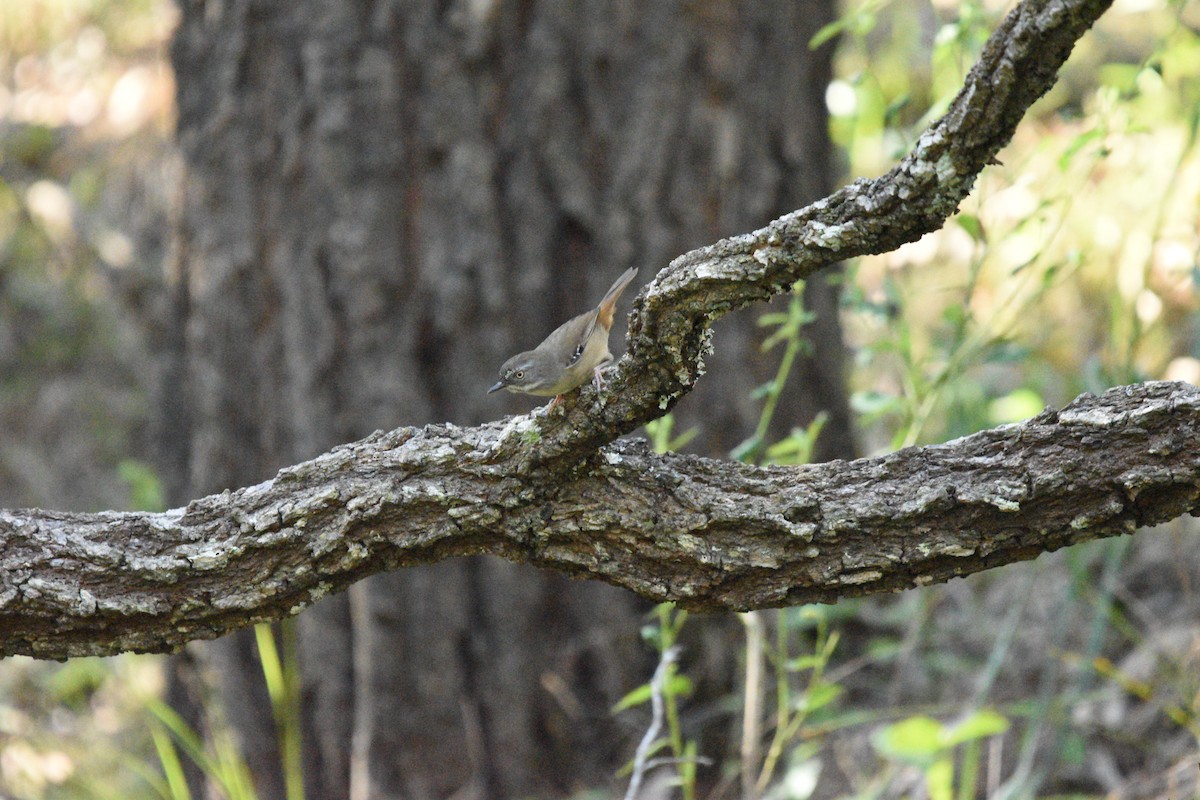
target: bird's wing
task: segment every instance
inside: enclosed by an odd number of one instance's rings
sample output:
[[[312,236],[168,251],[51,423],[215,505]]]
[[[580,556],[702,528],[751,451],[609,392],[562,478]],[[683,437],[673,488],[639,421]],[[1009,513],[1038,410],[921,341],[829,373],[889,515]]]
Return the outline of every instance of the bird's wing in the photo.
[[[557,363],[565,367],[574,364],[582,355],[584,346],[595,327],[598,310],[594,309],[577,316],[566,322],[550,334],[538,348],[552,355]]]
[[[593,333],[598,320],[607,332],[611,328],[616,301],[637,273],[637,268],[632,268],[623,273],[614,283],[596,308],[579,315],[566,322],[548,336],[539,347],[556,356],[565,356],[562,365],[569,366],[575,364],[582,355],[587,342]]]

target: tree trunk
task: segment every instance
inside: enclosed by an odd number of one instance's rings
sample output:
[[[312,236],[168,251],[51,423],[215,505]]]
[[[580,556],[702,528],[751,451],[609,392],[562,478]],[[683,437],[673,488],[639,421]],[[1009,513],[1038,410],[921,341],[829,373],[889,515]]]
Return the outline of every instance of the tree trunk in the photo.
[[[829,78],[829,47],[810,52],[807,41],[833,15],[833,1],[700,4],[595,2],[503,4],[185,2],[173,50],[179,97],[178,138],[187,163],[176,243],[179,364],[161,402],[165,447],[166,481],[178,500],[262,480],[282,467],[379,428],[446,420],[467,425],[530,407],[532,399],[483,394],[505,357],[534,345],[558,323],[594,304],[613,278],[630,265],[643,268],[642,281],[680,251],[759,225],[830,190],[823,93]],[[611,780],[637,733],[608,712],[614,700],[647,679],[654,666],[637,636],[645,604],[614,589],[478,557],[372,577],[300,617],[307,785],[310,797],[433,798],[461,791],[487,798],[566,794]],[[681,426],[700,424],[710,436],[705,449],[723,451],[748,434],[757,410],[743,389],[747,371],[765,377],[774,367],[759,356],[752,319],[724,322],[710,376],[681,407]],[[236,635],[206,648],[222,679],[227,715],[240,733],[264,799],[283,793],[273,729],[250,639]],[[850,443],[832,288],[815,282],[818,359],[794,377],[777,423],[783,429],[808,422],[819,398],[834,408],[824,454],[846,455]]]

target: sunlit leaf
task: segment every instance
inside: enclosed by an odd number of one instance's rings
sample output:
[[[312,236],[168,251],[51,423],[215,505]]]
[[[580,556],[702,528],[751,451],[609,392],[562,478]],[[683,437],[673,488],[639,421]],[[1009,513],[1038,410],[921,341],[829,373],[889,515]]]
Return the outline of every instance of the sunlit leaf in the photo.
[[[150,725],[151,736],[159,762],[166,780],[167,796],[173,800],[191,800],[191,795],[183,768],[172,740],[161,723],[155,722]]]
[[[988,709],[980,709],[955,725],[943,729],[942,738],[943,746],[952,747],[968,741],[985,738],[1005,732],[1009,727],[1008,719],[996,712]]]
[[[1122,94],[1128,94],[1136,90],[1138,76],[1142,69],[1140,64],[1120,63],[1111,62],[1100,66],[1097,74],[1101,84],[1106,87],[1112,88]]]
[[[952,800],[953,794],[954,766],[951,758],[947,757],[937,760],[925,770],[926,787],[931,800]]]
[[[942,736],[943,727],[941,723],[927,716],[917,715],[888,726],[877,732],[873,739],[874,746],[883,756],[920,764],[927,763],[943,749]]]
[[[1073,138],[1058,160],[1058,168],[1065,171],[1075,157],[1083,148],[1103,135],[1102,131],[1098,128],[1091,128]]]
[[[996,425],[1022,421],[1038,415],[1047,406],[1041,395],[1031,389],[1021,388],[990,402],[988,406],[988,418],[992,424]]]

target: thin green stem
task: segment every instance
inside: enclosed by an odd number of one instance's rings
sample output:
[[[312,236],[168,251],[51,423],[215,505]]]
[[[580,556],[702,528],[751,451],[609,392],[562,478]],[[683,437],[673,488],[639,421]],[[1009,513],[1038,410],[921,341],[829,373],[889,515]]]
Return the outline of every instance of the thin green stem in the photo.
[[[673,660],[667,667],[663,683],[663,698],[668,730],[668,736],[673,755],[677,764],[676,770],[684,800],[695,800],[695,792],[694,763],[692,769],[686,769],[685,765],[688,758],[688,749],[683,737],[679,716],[674,677],[678,669]],[[675,646],[678,633],[688,613],[684,611],[677,611],[671,603],[661,603],[656,609],[659,626],[659,641],[660,653],[665,653]]]
[[[784,748],[789,739],[791,694],[787,666],[790,659],[787,642],[787,627],[784,623],[783,612],[778,610],[776,620],[775,672],[776,676],[776,724],[770,745],[756,784],[758,792],[763,792],[772,778]]]

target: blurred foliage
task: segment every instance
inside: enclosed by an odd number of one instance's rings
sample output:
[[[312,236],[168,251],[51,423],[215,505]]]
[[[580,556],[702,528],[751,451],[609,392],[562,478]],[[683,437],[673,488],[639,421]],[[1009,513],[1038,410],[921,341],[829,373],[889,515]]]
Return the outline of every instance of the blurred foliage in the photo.
[[[846,333],[856,357],[852,398],[869,452],[944,440],[1035,415],[1046,405],[1061,406],[1079,393],[1146,379],[1200,380],[1198,328],[1200,157],[1196,134],[1200,115],[1200,7],[1195,3],[1119,2],[1078,46],[1057,87],[1037,104],[948,226],[892,253],[858,260],[849,269],[844,294]],[[893,646],[867,649],[866,656],[912,685],[971,686],[975,696],[942,709],[947,718],[975,719],[994,696],[1007,697],[1012,733],[988,746],[1004,752],[1003,784],[991,765],[981,772],[979,742],[965,743],[956,756],[933,737],[917,770],[928,796],[975,796],[983,785],[1001,796],[1036,796],[1043,785],[1101,786],[1096,760],[1108,759],[1107,787],[1119,772],[1165,769],[1193,736],[1197,696],[1177,648],[1198,641],[1194,624],[1165,650],[1158,629],[1165,620],[1129,617],[1131,542],[1116,540],[1073,549],[1061,558],[1074,580],[1030,564],[1025,591],[1002,585],[1019,579],[1013,569],[979,577],[960,623],[933,622],[933,614],[965,603],[964,592],[937,586],[901,597],[885,611],[904,636]],[[1002,9],[992,4],[863,3],[843,33],[837,75],[827,95],[835,138],[848,154],[851,175],[875,175],[887,169],[950,99]],[[915,714],[875,733],[880,773],[864,766],[856,783],[866,795],[905,783],[897,743],[912,744],[914,732],[943,733],[947,723]],[[1158,684],[1130,681],[1101,654],[1108,652],[1142,665],[1152,658]],[[1000,595],[1020,598],[998,619],[989,618],[987,608]],[[1128,729],[1156,730],[1154,743],[1130,749]],[[1153,589],[1176,603],[1192,599],[1173,584]],[[1022,624],[1045,604],[1056,611],[1039,625]],[[1013,654],[1040,645],[1038,656],[1022,666]],[[969,658],[971,640],[984,647],[985,661]],[[1110,756],[1112,735],[1125,740],[1120,757]],[[1097,723],[1098,706],[1114,714],[1106,724]],[[983,625],[988,637],[972,637],[970,627]],[[1142,534],[1136,544],[1150,549],[1157,544]]]
[[[70,42],[83,31],[93,27],[104,33],[119,54],[130,55],[147,48],[155,49],[163,34],[162,21],[171,19],[173,12],[168,5],[158,0],[23,0],[19,3],[0,4],[0,49],[10,54],[22,55],[44,53],[65,42]]]
[[[0,267],[0,505],[50,505],[67,508],[124,507],[130,498],[117,465],[137,454],[137,438],[146,418],[145,386],[151,381],[154,319],[143,311],[152,304],[150,286],[162,283],[161,261],[165,240],[167,154],[174,88],[164,53],[175,12],[168,3],[43,2],[0,3]]]
[[[1200,238],[1200,79],[1200,3],[1118,1],[1074,52],[1057,86],[1035,106],[949,225],[908,246],[851,264],[844,288],[846,335],[856,357],[852,397],[868,452],[948,439],[1033,416],[1046,405],[1061,406],[1079,393],[1147,379],[1200,380],[1198,301]],[[980,767],[978,742],[964,744],[955,758],[933,738],[917,774],[928,796],[974,796],[984,786],[1004,797],[1037,796],[1042,786],[1101,786],[1123,772],[1164,769],[1193,743],[1198,697],[1179,648],[1200,641],[1194,624],[1181,630],[1165,617],[1132,616],[1132,542],[1122,539],[1071,549],[1052,568],[1040,563],[975,578],[970,592],[939,586],[908,594],[884,608],[882,622],[904,633],[899,640],[866,648],[867,673],[888,674],[948,698],[947,686],[976,687],[942,710],[946,720],[972,718],[1003,696],[1013,731],[988,746],[1006,754],[1002,776]],[[998,4],[863,0],[842,32],[837,75],[827,94],[835,139],[847,152],[850,176],[878,174],[888,169],[947,103],[1003,9]],[[867,796],[906,783],[895,744],[914,731],[945,732],[947,723],[918,714],[875,732],[878,774],[864,765],[851,783]],[[1147,602],[1196,603],[1184,582],[1146,587]],[[1119,653],[1156,681],[1132,682],[1102,654]],[[1151,562],[1173,546],[1142,535],[1136,541]],[[1129,747],[1132,727],[1155,731],[1152,744]],[[1001,596],[1016,598],[999,619],[988,611]],[[953,608],[962,615],[959,623],[943,621]],[[1098,707],[1113,715],[1104,724],[1097,721]],[[1161,628],[1176,632],[1165,648]],[[1031,623],[1046,606],[1054,615]],[[986,657],[970,656],[973,641]]]
[[[161,482],[151,467],[143,462],[133,459],[126,459],[118,464],[118,474],[129,487],[129,510],[160,511],[167,509]]]
[[[910,763],[920,768],[925,782],[925,789],[931,800],[969,800],[975,796],[981,755],[981,741],[1005,732],[1009,727],[1008,719],[993,710],[976,710],[955,724],[946,724],[924,715],[915,715],[879,729],[873,738],[875,748],[885,758],[896,763]],[[955,755],[960,750],[961,768],[956,776]]]
[[[1078,46],[1057,87],[1033,109],[999,159],[1003,165],[987,169],[952,224],[890,254],[862,259],[853,265],[845,293],[847,334],[857,355],[854,406],[863,416],[870,450],[945,439],[1030,415],[1043,405],[1061,405],[1078,393],[1153,377],[1200,378],[1197,349],[1197,198],[1200,188],[1197,128],[1200,117],[1200,41],[1196,3],[1119,2]],[[899,0],[884,7],[869,1],[843,35],[837,72],[827,96],[835,139],[847,151],[852,174],[877,174],[889,167],[952,96],[1001,9],[976,2],[932,5]]]
[[[18,798],[67,797],[146,797],[144,781],[127,768],[130,753],[150,753],[150,738],[143,722],[143,709],[160,694],[164,686],[157,659],[137,656],[122,656],[108,659],[78,658],[58,665],[20,657],[8,658],[0,666],[0,796]]]

